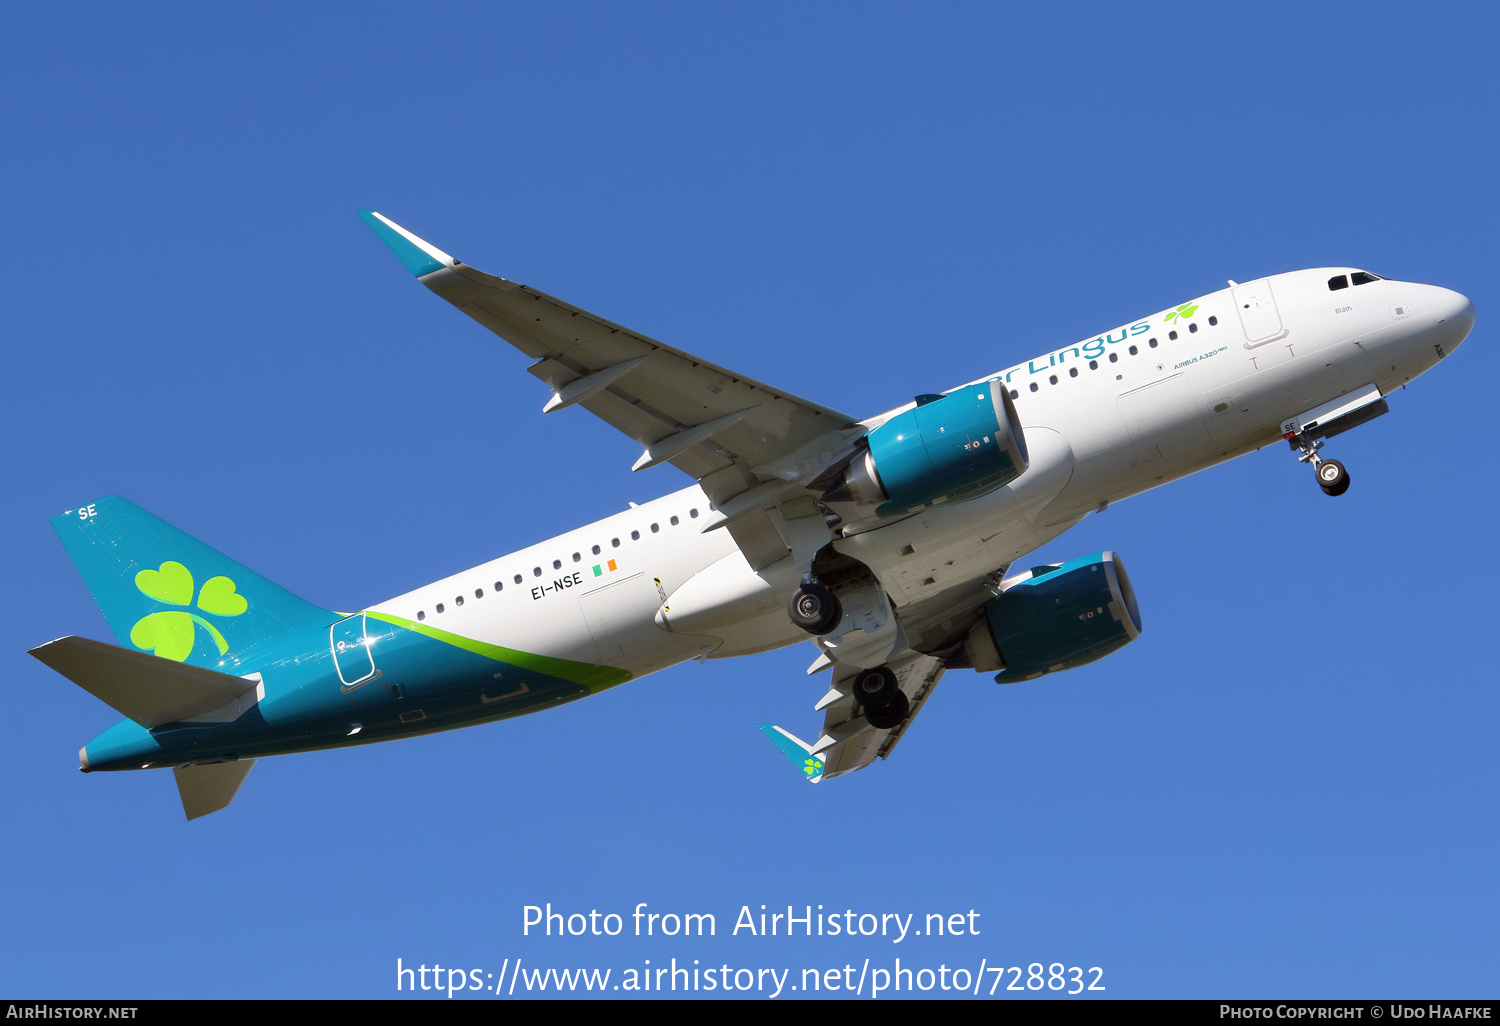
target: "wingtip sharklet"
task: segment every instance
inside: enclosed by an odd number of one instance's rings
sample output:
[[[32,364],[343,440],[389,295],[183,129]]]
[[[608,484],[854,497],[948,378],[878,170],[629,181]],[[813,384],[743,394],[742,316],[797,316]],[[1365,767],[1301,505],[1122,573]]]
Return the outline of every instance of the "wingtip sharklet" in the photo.
[[[760,729],[794,765],[796,765],[810,783],[817,783],[822,779],[825,765],[823,758],[813,753],[809,744],[779,726],[767,723],[760,725]]]
[[[418,278],[453,265],[456,261],[453,257],[405,229],[373,209],[359,211],[359,216],[412,274]]]

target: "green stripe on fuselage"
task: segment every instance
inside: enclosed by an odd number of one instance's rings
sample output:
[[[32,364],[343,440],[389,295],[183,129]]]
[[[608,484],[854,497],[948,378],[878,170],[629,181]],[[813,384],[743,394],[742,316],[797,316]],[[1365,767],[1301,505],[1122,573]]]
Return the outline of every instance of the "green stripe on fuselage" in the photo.
[[[622,669],[533,654],[483,642],[393,615],[370,611],[367,616],[416,632],[433,639],[491,659],[581,685],[593,692],[599,692],[632,679],[632,673]]]

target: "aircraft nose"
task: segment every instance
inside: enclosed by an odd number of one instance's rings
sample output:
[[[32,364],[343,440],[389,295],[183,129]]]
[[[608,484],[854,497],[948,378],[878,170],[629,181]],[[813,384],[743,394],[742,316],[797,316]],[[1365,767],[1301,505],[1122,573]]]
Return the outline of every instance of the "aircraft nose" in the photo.
[[[1450,345],[1455,346],[1462,342],[1474,325],[1475,317],[1475,309],[1472,301],[1460,293],[1433,285],[1431,301],[1433,310],[1438,323],[1451,337]]]

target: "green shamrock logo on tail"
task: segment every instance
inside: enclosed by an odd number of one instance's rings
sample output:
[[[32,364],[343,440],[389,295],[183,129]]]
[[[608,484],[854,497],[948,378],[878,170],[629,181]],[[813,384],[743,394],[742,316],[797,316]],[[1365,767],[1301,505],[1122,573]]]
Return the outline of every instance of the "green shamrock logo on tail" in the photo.
[[[181,610],[165,610],[146,615],[131,628],[131,643],[144,650],[152,650],[157,656],[181,662],[186,660],[193,650],[197,626],[203,627],[213,639],[221,655],[228,654],[228,642],[215,626],[198,614]],[[140,570],[135,577],[136,587],[145,595],[165,604],[185,607],[193,604],[194,580],[190,571],[181,563],[168,561],[161,564],[158,570]],[[223,575],[207,579],[198,593],[197,607],[207,613],[227,617],[239,616],[249,608],[244,596],[237,593],[235,582]]]

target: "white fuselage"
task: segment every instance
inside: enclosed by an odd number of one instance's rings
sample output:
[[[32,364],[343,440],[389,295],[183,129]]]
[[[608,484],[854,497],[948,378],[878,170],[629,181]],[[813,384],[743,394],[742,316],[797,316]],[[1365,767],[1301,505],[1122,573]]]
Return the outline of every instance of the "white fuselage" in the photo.
[[[868,565],[898,610],[1002,569],[1105,505],[1279,440],[1283,420],[1367,385],[1388,393],[1430,368],[1462,341],[1473,322],[1473,306],[1460,294],[1433,286],[1382,280],[1330,290],[1329,279],[1353,273],[1350,268],[1327,268],[1277,275],[1217,292],[981,379],[1001,378],[1011,390],[1030,454],[1029,469],[1010,484],[970,500],[937,505],[905,518],[881,521],[850,505],[835,549]],[[581,662],[619,667],[638,677],[690,658],[717,658],[763,651],[809,638],[786,619],[785,602],[801,578],[789,560],[755,573],[726,530],[702,531],[715,515],[702,489],[693,486],[449,577],[372,608],[502,647]],[[663,629],[657,613],[695,578],[694,594],[723,594],[725,616],[697,616],[689,634]],[[909,406],[867,420],[871,429]]]

